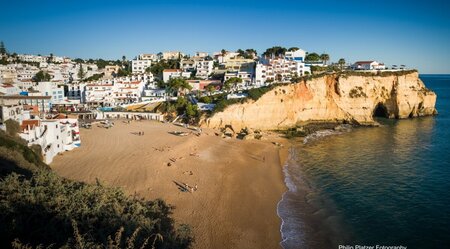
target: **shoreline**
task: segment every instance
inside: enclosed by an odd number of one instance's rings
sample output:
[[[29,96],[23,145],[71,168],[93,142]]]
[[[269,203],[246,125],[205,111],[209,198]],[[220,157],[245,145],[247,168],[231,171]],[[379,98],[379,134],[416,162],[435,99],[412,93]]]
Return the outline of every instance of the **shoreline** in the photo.
[[[228,139],[224,139],[214,135],[214,130],[204,128],[202,136],[189,135],[183,138],[168,133],[172,131],[181,131],[190,132],[191,130],[173,125],[149,121],[135,121],[130,124],[125,124],[120,120],[114,120],[116,126],[110,129],[94,127],[90,130],[81,129],[82,147],[57,156],[50,166],[58,174],[67,178],[92,183],[98,179],[106,185],[119,186],[128,194],[135,194],[140,197],[151,199],[160,198],[174,206],[173,216],[178,224],[186,223],[191,227],[195,240],[192,248],[281,248],[281,227],[282,219],[278,215],[278,205],[287,189],[284,181],[283,168],[288,155],[288,141],[273,134],[267,136],[269,141]],[[192,193],[180,191],[175,183],[186,183],[190,186],[198,185],[198,190]],[[145,135],[141,137],[132,133],[145,130]],[[272,141],[282,142],[284,147],[275,146]]]

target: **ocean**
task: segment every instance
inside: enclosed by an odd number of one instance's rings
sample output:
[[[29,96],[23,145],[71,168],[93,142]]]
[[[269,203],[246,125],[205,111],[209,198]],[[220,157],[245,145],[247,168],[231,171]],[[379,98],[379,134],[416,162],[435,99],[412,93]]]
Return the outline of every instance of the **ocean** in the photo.
[[[289,190],[285,193],[278,206],[278,214],[283,220],[281,230],[283,240],[280,244],[286,249],[303,249],[339,248],[339,245],[350,246],[362,245],[371,246],[404,246],[408,248],[450,248],[450,75],[419,75],[425,84],[437,94],[437,104],[438,116],[401,120],[377,119],[383,126],[370,128],[355,128],[348,132],[336,133],[324,133],[310,139],[305,143],[301,140],[296,141],[294,146],[290,149],[290,156],[284,168],[285,180]]]

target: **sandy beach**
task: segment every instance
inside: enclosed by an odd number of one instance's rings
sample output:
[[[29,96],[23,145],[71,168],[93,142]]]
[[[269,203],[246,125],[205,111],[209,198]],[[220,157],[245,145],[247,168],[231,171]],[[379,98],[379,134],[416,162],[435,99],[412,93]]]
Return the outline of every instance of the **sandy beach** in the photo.
[[[192,130],[170,124],[147,121],[134,121],[130,125],[116,119],[114,128],[108,129],[95,127],[81,130],[82,147],[57,156],[51,166],[59,175],[72,179],[93,183],[98,179],[105,185],[120,186],[128,193],[151,199],[161,198],[175,207],[173,215],[177,222],[189,224],[192,228],[195,241],[193,248],[280,248],[279,243],[281,239],[280,229],[281,221],[276,212],[277,205],[285,189],[281,167],[287,152],[267,141],[244,141],[236,139],[224,139],[215,135],[213,130],[204,129],[201,136],[190,135],[182,137],[170,134],[171,131],[184,131],[191,132]],[[179,189],[185,184],[198,189],[193,192],[184,192]],[[144,131],[144,135],[140,136],[136,133]]]

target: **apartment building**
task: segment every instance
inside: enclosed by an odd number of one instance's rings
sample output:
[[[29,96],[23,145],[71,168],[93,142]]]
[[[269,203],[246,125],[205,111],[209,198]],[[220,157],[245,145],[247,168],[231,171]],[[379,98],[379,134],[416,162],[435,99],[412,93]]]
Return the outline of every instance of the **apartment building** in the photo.
[[[262,85],[269,82],[288,82],[295,76],[302,76],[310,73],[310,67],[306,66],[305,63],[295,60],[289,60],[282,58],[278,58],[274,59],[269,59],[268,61],[260,62],[256,65],[255,74],[255,85]]]
[[[163,81],[167,83],[171,78],[182,77],[186,78],[190,78],[191,76],[191,72],[184,72],[180,69],[164,69],[163,72]]]
[[[147,60],[139,59],[139,58],[131,61],[132,69],[132,73],[135,74],[141,74],[145,73],[145,70],[151,66],[151,60]]]
[[[186,55],[181,52],[177,51],[169,51],[161,53],[160,52],[159,57],[160,59],[169,60],[174,60],[179,59],[185,56]]]
[[[213,72],[213,69],[214,61],[210,60],[200,60],[195,62],[195,67],[197,71],[196,73],[196,77],[203,79],[207,79]]]
[[[115,85],[106,83],[101,84],[97,83],[92,83],[94,84],[87,84],[85,87],[85,103],[86,103],[90,106],[112,106],[113,102],[112,100],[113,86]]]
[[[45,96],[51,96],[51,101],[52,103],[56,103],[64,100],[65,96],[64,95],[64,87],[60,86],[58,86],[56,82],[39,82],[36,87],[36,90],[40,92],[39,96],[40,95]]]

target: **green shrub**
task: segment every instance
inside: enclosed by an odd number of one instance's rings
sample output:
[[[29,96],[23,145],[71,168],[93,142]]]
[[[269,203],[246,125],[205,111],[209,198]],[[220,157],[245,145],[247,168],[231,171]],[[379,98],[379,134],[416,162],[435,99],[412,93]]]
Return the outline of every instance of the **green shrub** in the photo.
[[[367,96],[365,92],[364,92],[362,87],[361,86],[357,86],[359,87],[352,88],[349,93],[350,98],[358,98],[363,97],[367,98]]]
[[[255,101],[257,100],[263,95],[273,89],[275,85],[270,85],[270,86],[258,88],[249,89],[247,92],[249,98]]]
[[[6,131],[8,135],[12,136],[16,136],[20,130],[20,125],[17,121],[10,119],[9,119],[5,121]]]
[[[11,158],[7,155],[10,154],[18,155],[16,157],[21,157],[16,160],[21,160],[23,159],[35,166],[34,169],[41,169],[45,168],[48,169],[48,166],[42,162],[41,158],[41,154],[36,153],[34,150],[36,150],[36,146],[32,149],[28,147],[26,141],[25,141],[17,136],[11,136],[0,130],[0,147],[4,148],[4,153],[0,154],[0,159],[3,158],[4,160]],[[7,153],[5,152],[10,151]]]
[[[207,96],[204,96],[199,98],[199,102],[210,104],[208,103],[212,103],[212,101],[211,97]]]
[[[93,185],[67,180],[59,177],[50,171],[39,170],[29,179],[25,179],[14,173],[9,175],[0,181],[0,220],[1,248],[8,248],[13,240],[18,239],[22,242],[33,246],[42,245],[53,245],[57,247],[73,247],[81,241],[88,248],[98,247],[106,248],[111,240],[110,238],[120,229],[124,237],[133,238],[133,243],[140,246],[147,241],[155,242],[155,248],[188,248],[192,241],[189,230],[184,226],[177,230],[171,217],[172,208],[161,200],[145,201],[136,197],[128,197],[120,189],[105,187],[99,184]],[[127,241],[119,241],[119,246],[125,247]],[[159,236],[163,239],[155,239]]]

